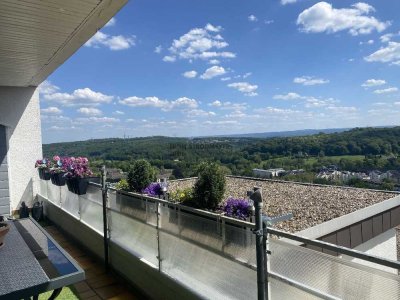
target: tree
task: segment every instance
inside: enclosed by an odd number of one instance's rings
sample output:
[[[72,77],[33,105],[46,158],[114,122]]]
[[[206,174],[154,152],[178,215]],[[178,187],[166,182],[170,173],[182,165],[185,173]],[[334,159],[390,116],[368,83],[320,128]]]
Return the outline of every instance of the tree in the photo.
[[[220,166],[214,163],[208,162],[203,162],[197,167],[198,178],[194,188],[194,199],[195,203],[199,208],[212,209],[216,209],[221,201],[224,195],[226,182],[225,178],[225,174]]]
[[[148,161],[142,159],[140,160],[136,160],[133,164],[128,174],[128,178],[127,179],[129,186],[130,189],[137,192],[140,192],[145,188],[152,182],[155,180],[155,172],[154,170]]]

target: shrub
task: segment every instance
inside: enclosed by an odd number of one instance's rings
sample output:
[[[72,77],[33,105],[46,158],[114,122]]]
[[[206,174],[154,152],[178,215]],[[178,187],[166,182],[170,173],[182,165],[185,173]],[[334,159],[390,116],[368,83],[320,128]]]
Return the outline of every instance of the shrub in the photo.
[[[178,189],[175,191],[171,192],[169,196],[171,200],[182,203],[189,203],[193,202],[193,189],[191,188],[186,188],[184,189]]]
[[[223,206],[223,210],[227,216],[238,219],[245,220],[250,216],[251,210],[251,206],[248,200],[244,199],[241,199],[229,198]]]
[[[129,190],[129,185],[126,179],[122,179],[116,184],[115,188],[119,190],[125,191],[129,191],[130,189]]]
[[[202,162],[198,167],[197,171],[198,175],[198,179],[195,185],[194,190],[194,201],[196,205],[200,208],[211,209],[216,209],[221,201],[225,191],[225,186],[226,182],[225,178],[225,174],[219,165],[214,163],[206,162]]]
[[[150,164],[150,163],[145,160],[138,160],[133,163],[133,164],[129,172],[128,173],[128,177],[127,179],[129,186],[130,189],[137,192],[142,192],[142,190],[146,188],[150,183],[154,181],[155,177],[155,173],[154,170]]]
[[[142,193],[146,194],[150,196],[157,196],[162,195],[162,189],[160,184],[158,183],[151,183],[144,189],[143,189]]]

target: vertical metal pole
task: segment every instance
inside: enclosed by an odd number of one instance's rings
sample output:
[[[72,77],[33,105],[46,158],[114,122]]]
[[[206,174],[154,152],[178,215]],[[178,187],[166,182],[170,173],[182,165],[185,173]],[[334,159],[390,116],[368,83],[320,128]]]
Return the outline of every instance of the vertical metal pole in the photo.
[[[264,242],[263,231],[262,208],[263,206],[261,189],[257,187],[254,187],[254,192],[250,195],[250,199],[254,201],[255,213],[255,220],[256,248],[257,270],[257,284],[258,300],[266,300],[267,296],[265,288],[265,265]]]
[[[267,299],[268,299],[272,298],[270,297],[269,278],[269,270],[270,266],[269,265],[270,263],[268,259],[268,255],[270,254],[269,247],[268,234],[267,230],[267,226],[266,222],[263,222],[263,234],[264,232],[263,245],[264,260],[265,278],[266,281],[265,286],[265,294]]]
[[[106,168],[104,165],[101,170],[102,190],[102,195],[103,217],[103,236],[104,252],[104,256],[105,268],[107,272],[109,269],[109,259],[108,238],[108,230],[107,209],[107,196],[108,198],[107,192],[108,188],[106,182]]]
[[[162,262],[162,260],[160,250],[160,234],[159,230],[160,226],[160,211],[159,207],[160,203],[156,202],[156,214],[157,218],[156,229],[157,239],[157,243],[158,257],[157,255],[158,262],[158,266],[159,272],[161,272]]]

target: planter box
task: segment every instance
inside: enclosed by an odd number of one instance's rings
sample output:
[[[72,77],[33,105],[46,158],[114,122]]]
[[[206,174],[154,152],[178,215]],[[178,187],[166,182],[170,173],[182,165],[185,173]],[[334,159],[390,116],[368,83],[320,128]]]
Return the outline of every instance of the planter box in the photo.
[[[39,168],[38,170],[39,176],[40,179],[45,180],[50,180],[51,176],[51,175],[47,169],[43,169]]]
[[[51,180],[54,185],[59,186],[64,186],[66,182],[66,178],[64,177],[65,173],[55,173],[51,174]]]
[[[69,191],[75,194],[80,195],[86,194],[86,192],[89,182],[89,178],[69,178],[65,180]]]

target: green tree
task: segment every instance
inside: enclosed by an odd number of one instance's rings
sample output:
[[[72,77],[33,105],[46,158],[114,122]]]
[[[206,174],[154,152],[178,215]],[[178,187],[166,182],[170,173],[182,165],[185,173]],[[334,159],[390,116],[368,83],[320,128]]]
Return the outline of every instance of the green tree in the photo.
[[[133,164],[128,174],[128,178],[127,179],[129,186],[130,189],[137,192],[140,192],[152,182],[155,180],[155,172],[153,168],[148,161],[142,159],[140,160],[136,160]]]
[[[212,209],[216,209],[221,201],[223,197],[225,190],[226,181],[224,172],[220,166],[214,163],[208,162],[203,162],[197,167],[198,179],[194,188],[194,199],[195,203],[199,208]]]

